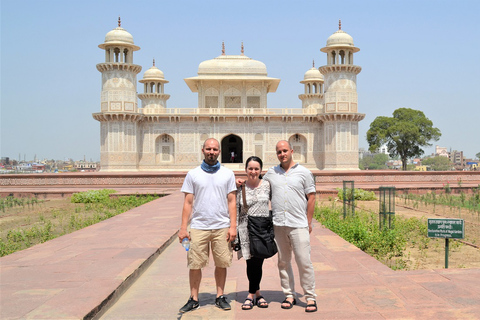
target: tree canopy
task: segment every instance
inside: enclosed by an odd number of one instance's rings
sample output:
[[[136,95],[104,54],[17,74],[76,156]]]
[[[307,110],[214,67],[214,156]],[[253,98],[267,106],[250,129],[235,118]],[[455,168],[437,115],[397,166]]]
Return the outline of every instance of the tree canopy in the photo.
[[[391,157],[399,156],[402,161],[402,169],[406,171],[407,159],[421,156],[424,152],[422,147],[431,146],[430,140],[438,141],[441,135],[440,129],[433,127],[433,122],[426,117],[422,111],[406,108],[399,108],[393,112],[393,117],[388,117],[382,116],[378,117],[370,124],[370,128],[367,132],[367,140],[369,144],[369,150],[373,152],[385,144]]]
[[[359,162],[359,166],[361,170],[363,170],[367,169],[372,170],[387,169],[386,163],[389,159],[388,155],[381,153],[379,154],[375,154],[371,156],[364,156]]]
[[[451,170],[453,166],[453,164],[448,158],[448,157],[439,156],[435,156],[435,157],[428,158],[422,161],[422,165],[429,166],[431,170],[436,171],[444,171]]]
[[[480,153],[479,151],[476,155],[477,159],[480,159]]]

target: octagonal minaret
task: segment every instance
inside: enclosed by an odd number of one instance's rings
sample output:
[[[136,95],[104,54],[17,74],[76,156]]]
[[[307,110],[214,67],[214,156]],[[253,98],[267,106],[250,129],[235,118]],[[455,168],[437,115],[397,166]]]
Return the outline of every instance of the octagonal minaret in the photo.
[[[323,121],[324,132],[323,136],[325,148],[324,149],[324,169],[329,170],[359,170],[358,165],[358,122],[364,118],[365,114],[358,113],[356,78],[357,74],[361,72],[361,67],[353,64],[354,53],[358,52],[360,49],[354,46],[353,38],[341,29],[341,21],[339,21],[339,29],[327,39],[327,44],[321,51],[327,53],[327,65],[319,67],[319,71],[324,77],[325,92],[324,93],[324,107],[323,112],[319,114],[319,118]]]
[[[312,68],[307,71],[304,76],[304,80],[299,82],[304,84],[304,93],[298,96],[301,101],[302,99],[302,108],[306,109],[308,108],[317,110],[319,112],[323,112],[324,96],[323,92],[324,88],[324,77],[316,67],[315,69],[315,64],[313,61]]]
[[[170,95],[164,93],[164,85],[170,81],[165,80],[163,72],[155,66],[155,58],[153,61],[153,66],[144,73],[143,79],[138,82],[144,84],[144,94],[138,94],[139,98],[142,102],[143,113],[145,114],[154,113],[158,111],[165,110],[167,102],[166,102],[170,97]]]
[[[136,170],[138,162],[137,145],[138,121],[142,118],[138,111],[136,87],[137,83],[136,76],[141,70],[141,66],[133,64],[133,52],[141,49],[134,44],[132,35],[121,27],[121,21],[119,17],[118,27],[107,33],[105,37],[105,42],[98,46],[105,51],[105,62],[97,64],[97,70],[102,72],[101,112],[93,114],[93,117],[101,123],[101,171],[125,171]]]

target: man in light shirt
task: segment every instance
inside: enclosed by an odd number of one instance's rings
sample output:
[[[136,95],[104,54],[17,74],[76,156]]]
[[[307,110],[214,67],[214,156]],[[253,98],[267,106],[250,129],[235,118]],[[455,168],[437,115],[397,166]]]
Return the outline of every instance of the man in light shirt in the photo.
[[[280,306],[284,309],[291,309],[296,303],[296,295],[294,287],[294,276],[291,261],[293,251],[299,271],[300,281],[307,303],[306,312],[317,312],[315,288],[315,278],[313,266],[310,256],[310,234],[312,230],[312,220],[314,212],[316,188],[313,175],[308,169],[293,161],[293,150],[288,141],[279,141],[276,146],[276,153],[280,164],[269,169],[264,178],[271,183],[273,219],[275,236],[278,249],[278,266],[282,289],[285,295],[285,299]]]
[[[178,236],[180,243],[185,238],[190,239],[190,247],[187,257],[189,271],[190,289],[190,297],[186,304],[179,310],[182,314],[199,308],[199,289],[202,276],[202,269],[208,264],[210,247],[215,265],[215,279],[217,291],[215,305],[224,310],[230,310],[231,308],[224,295],[224,289],[226,280],[227,270],[232,261],[232,249],[230,243],[234,241],[236,236],[236,190],[234,173],[220,164],[217,159],[220,154],[220,144],[216,139],[210,138],[205,141],[202,150],[204,160],[201,165],[189,171],[180,190],[185,193],[181,224]],[[186,229],[191,216],[190,231]]]

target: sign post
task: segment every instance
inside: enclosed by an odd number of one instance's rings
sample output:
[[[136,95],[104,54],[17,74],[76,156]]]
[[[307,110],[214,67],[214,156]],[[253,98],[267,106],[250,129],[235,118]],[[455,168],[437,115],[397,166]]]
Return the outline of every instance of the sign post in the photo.
[[[449,268],[448,267],[449,239],[464,239],[464,219],[428,219],[428,237],[435,238],[445,238],[445,268]]]

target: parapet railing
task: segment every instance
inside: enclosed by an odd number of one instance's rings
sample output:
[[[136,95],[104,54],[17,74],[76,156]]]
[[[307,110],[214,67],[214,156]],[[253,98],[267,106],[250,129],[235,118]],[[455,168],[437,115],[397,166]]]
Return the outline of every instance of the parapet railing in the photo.
[[[167,108],[163,109],[151,108],[139,108],[139,113],[151,115],[175,115],[186,114],[199,115],[203,114],[210,115],[263,115],[261,114],[270,115],[315,115],[319,112],[315,109],[291,108],[217,108]]]

